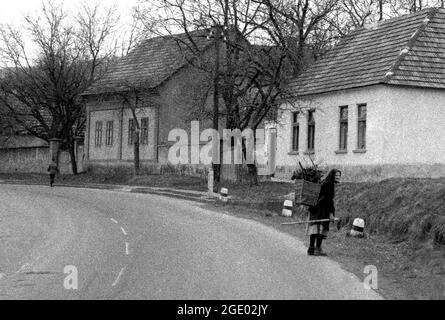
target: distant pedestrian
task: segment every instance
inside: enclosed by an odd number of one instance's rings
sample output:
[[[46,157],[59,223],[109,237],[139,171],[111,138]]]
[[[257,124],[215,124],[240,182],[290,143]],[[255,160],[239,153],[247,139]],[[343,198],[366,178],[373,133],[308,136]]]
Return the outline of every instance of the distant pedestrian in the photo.
[[[315,206],[309,207],[310,221],[330,219],[332,222],[335,215],[334,199],[335,195],[335,184],[340,183],[341,175],[341,171],[336,169],[332,169],[324,180],[323,180],[318,201]],[[308,251],[308,255],[322,256],[326,256],[322,249],[322,241],[327,238],[329,230],[330,221],[325,221],[327,222],[311,223],[309,226],[310,243]]]
[[[50,178],[50,186],[53,187],[56,174],[59,173],[59,170],[55,159],[53,157],[52,161],[49,166],[48,169],[49,174]]]

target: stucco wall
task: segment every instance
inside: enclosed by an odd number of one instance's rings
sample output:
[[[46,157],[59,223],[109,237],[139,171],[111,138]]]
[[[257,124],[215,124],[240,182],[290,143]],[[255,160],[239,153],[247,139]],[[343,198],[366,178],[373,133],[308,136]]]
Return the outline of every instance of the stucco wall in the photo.
[[[140,159],[145,160],[155,160],[156,138],[156,127],[157,123],[156,118],[156,109],[152,107],[147,107],[136,110],[136,115],[139,121],[143,118],[148,117],[149,121],[148,144],[144,144],[140,143],[139,152],[140,150]],[[123,133],[122,156],[122,160],[132,160],[134,157],[134,146],[129,144],[128,145],[129,127],[129,119],[133,118],[131,110],[127,109],[123,113]]]
[[[159,88],[160,113],[159,124],[160,131],[159,134],[159,162],[164,163],[168,163],[168,148],[176,142],[168,142],[168,136],[172,129],[185,129],[189,138],[189,146],[192,146],[191,131],[190,129],[192,120],[197,120],[196,115],[201,114],[199,111],[211,109],[212,103],[209,93],[212,83],[208,81],[208,75],[191,66],[187,66],[181,70]],[[212,128],[212,123],[211,119],[199,119],[200,133],[206,129]]]
[[[94,111],[90,112],[89,137],[90,144],[89,153],[89,159],[93,160],[112,159],[118,159],[119,155],[119,145],[118,147],[120,132],[120,112],[119,108],[114,110]],[[114,121],[113,130],[113,139],[114,141],[112,146],[106,146],[106,121]],[[102,144],[99,148],[95,146],[95,128],[98,121],[102,121]]]
[[[384,146],[383,163],[389,163],[412,164],[445,164],[445,90],[439,90],[399,87],[391,87],[390,105],[387,106],[386,116],[384,119]]]
[[[87,111],[88,115],[86,139],[86,157],[89,161],[106,160],[112,160],[116,161],[133,159],[133,145],[128,145],[129,123],[129,119],[133,118],[131,109],[127,108],[123,108],[123,101],[118,97],[114,97],[109,99],[98,100],[92,99],[87,102]],[[149,117],[149,123],[148,144],[140,144],[140,160],[150,160],[155,161],[156,157],[157,127],[157,109],[155,105],[156,96],[149,94],[145,94],[141,99],[140,103],[141,107],[136,110],[138,120],[145,117]],[[106,145],[106,121],[113,121],[113,143],[110,147]],[[102,144],[99,148],[95,146],[95,130],[97,121],[102,121]]]
[[[392,87],[380,85],[315,96],[299,102],[301,113],[299,118],[300,128],[300,149],[298,153],[291,153],[291,106],[283,106],[285,110],[277,126],[278,141],[277,146],[277,176],[287,178],[293,170],[297,169],[299,160],[305,165],[311,164],[310,158],[325,167],[338,167],[343,169],[349,179],[372,179],[373,175],[383,178],[398,176],[421,176],[430,177],[445,176],[445,92],[438,90],[431,90],[415,88]],[[358,123],[358,104],[367,103],[367,126],[366,137],[367,143],[366,152],[362,153],[353,152],[357,149]],[[339,148],[340,122],[340,106],[349,106],[348,127],[348,147],[346,153],[336,153]],[[315,154],[306,154],[307,148],[307,110],[315,108]]]
[[[340,92],[329,95],[321,95],[315,98],[299,102],[298,108],[294,109],[289,104],[283,107],[284,111],[277,127],[277,155],[276,162],[278,166],[285,165],[298,165],[298,161],[308,162],[310,156],[317,162],[322,162],[328,165],[341,163],[350,165],[367,164],[377,164],[382,161],[383,147],[382,135],[383,131],[381,124],[385,107],[382,97],[387,96],[387,88],[379,86],[362,89]],[[367,103],[367,153],[353,153],[357,148],[357,104]],[[340,125],[339,120],[339,106],[349,105],[348,130],[348,152],[344,154],[336,154],[339,148]],[[300,129],[300,149],[298,154],[291,154],[291,110],[300,111],[299,119]],[[307,128],[307,109],[315,109],[315,151],[313,155],[307,155]]]

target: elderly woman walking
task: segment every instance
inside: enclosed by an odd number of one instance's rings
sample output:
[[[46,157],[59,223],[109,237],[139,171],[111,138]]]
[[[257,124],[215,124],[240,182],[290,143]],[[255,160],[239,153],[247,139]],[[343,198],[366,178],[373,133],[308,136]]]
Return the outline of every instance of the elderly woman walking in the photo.
[[[317,204],[315,206],[309,207],[310,221],[330,219],[333,220],[335,216],[334,198],[335,196],[335,184],[340,183],[341,175],[341,170],[333,169],[328,174],[322,183],[320,193]],[[308,255],[321,256],[326,256],[322,249],[322,241],[327,238],[329,230],[330,221],[325,221],[327,222],[311,223],[309,226],[310,243],[308,251]]]

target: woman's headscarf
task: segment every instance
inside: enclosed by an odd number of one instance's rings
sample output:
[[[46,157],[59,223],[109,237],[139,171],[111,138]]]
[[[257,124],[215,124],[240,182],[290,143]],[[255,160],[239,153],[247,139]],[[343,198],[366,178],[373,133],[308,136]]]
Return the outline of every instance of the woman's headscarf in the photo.
[[[323,181],[323,183],[328,182],[336,183],[335,182],[335,175],[338,173],[342,174],[341,173],[341,171],[337,169],[332,169],[332,171],[331,169],[326,177]]]

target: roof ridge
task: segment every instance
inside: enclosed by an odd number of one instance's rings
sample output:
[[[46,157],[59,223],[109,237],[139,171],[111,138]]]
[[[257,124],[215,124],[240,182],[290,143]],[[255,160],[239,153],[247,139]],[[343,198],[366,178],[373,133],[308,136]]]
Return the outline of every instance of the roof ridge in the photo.
[[[87,89],[83,94],[84,96],[104,93],[106,90],[122,90],[122,86],[128,85],[153,89],[160,86],[185,67],[196,57],[193,53],[194,48],[189,43],[189,35],[195,43],[199,52],[207,51],[214,41],[205,36],[205,29],[199,29],[188,32],[190,34],[182,33],[156,36],[144,39],[126,55],[117,59],[101,79]]]
[[[396,60],[388,71],[383,78],[383,83],[388,83],[391,79],[396,73],[399,67],[405,58],[409,53],[416,43],[419,37],[425,30],[429,23],[434,17],[439,10],[439,8],[429,8],[427,13],[422,23],[412,35],[408,41],[406,45],[400,52]]]

